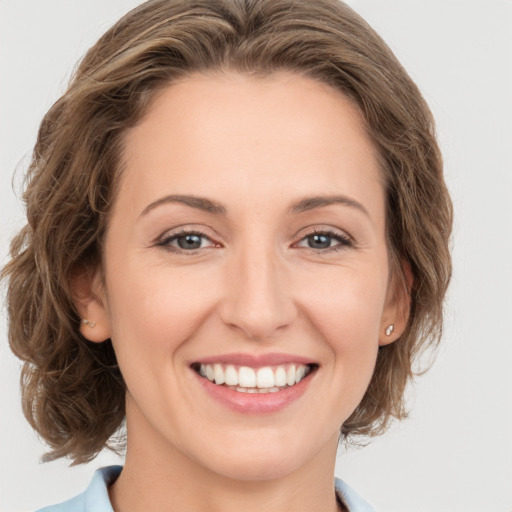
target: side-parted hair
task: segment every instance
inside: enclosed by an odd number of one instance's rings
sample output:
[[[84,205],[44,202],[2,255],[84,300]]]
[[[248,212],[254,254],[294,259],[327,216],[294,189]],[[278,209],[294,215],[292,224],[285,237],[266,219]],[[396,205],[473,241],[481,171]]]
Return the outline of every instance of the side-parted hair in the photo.
[[[125,133],[145,115],[156,93],[178,79],[197,72],[231,71],[263,77],[278,71],[292,71],[325,83],[347,96],[363,114],[368,134],[377,149],[386,195],[387,242],[393,276],[405,283],[404,266],[410,267],[413,277],[409,321],[398,342],[380,347],[373,377],[362,401],[341,428],[344,439],[381,434],[393,418],[405,418],[404,389],[414,375],[415,361],[423,350],[437,347],[442,331],[443,300],[451,275],[449,244],[452,222],[452,207],[442,174],[442,162],[431,113],[418,89],[381,38],[353,10],[338,0],[150,0],[128,13],[101,37],[83,58],[63,96],[52,107],[42,121],[28,172],[24,195],[28,223],[12,241],[11,260],[2,271],[8,282],[9,342],[13,352],[25,362],[21,375],[24,416],[52,449],[45,460],[68,456],[77,464],[91,460],[103,447],[118,448],[115,439],[125,415],[125,387],[110,340],[100,344],[90,343],[79,333],[79,317],[72,298],[71,276],[102,266],[102,250],[110,213],[122,171],[121,163]]]

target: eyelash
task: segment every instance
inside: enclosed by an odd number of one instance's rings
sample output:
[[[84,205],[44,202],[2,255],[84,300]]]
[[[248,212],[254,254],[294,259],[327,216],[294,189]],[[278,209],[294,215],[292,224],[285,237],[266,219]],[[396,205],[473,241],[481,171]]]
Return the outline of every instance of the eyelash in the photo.
[[[316,252],[335,252],[347,248],[354,247],[354,243],[352,239],[348,236],[328,229],[324,230],[318,230],[314,229],[312,232],[308,233],[301,238],[300,241],[304,240],[310,237],[317,235],[322,235],[332,239],[336,240],[341,243],[334,246],[323,249],[307,248]]]
[[[317,253],[335,252],[347,248],[354,247],[354,242],[350,237],[328,229],[324,230],[318,230],[314,229],[312,232],[308,233],[301,238],[299,242],[316,235],[322,235],[332,239],[336,240],[340,243],[332,247],[317,249],[309,247],[306,248]],[[209,236],[198,230],[181,230],[179,231],[168,235],[157,241],[156,246],[164,248],[170,252],[187,254],[188,255],[194,255],[205,248],[200,248],[189,250],[174,247],[169,244],[181,237],[191,235],[195,235],[209,240],[213,243]]]

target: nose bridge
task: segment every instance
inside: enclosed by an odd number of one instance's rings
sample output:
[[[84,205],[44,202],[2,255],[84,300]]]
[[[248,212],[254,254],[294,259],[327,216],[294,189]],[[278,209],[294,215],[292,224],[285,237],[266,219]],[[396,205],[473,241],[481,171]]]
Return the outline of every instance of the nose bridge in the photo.
[[[239,328],[252,340],[264,340],[274,337],[277,330],[290,324],[295,315],[295,306],[288,286],[285,266],[276,249],[271,242],[258,241],[253,238],[252,242],[240,245],[238,249],[233,252],[231,260],[228,265],[225,292],[222,308],[222,319],[228,325]]]

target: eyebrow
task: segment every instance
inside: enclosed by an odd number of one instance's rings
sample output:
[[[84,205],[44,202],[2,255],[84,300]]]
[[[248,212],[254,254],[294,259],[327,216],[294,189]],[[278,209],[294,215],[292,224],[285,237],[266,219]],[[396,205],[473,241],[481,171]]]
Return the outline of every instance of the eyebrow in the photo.
[[[140,218],[152,210],[161,205],[169,203],[181,203],[193,208],[217,215],[227,215],[227,209],[219,203],[203,197],[188,195],[168,195],[157,200],[148,205],[141,213]],[[370,216],[366,208],[360,203],[344,195],[323,195],[319,196],[311,196],[305,197],[293,203],[288,209],[288,213],[300,213],[314,209],[335,204],[340,204],[358,209],[369,217]]]
[[[227,211],[225,207],[207,198],[189,195],[169,195],[164,197],[163,197],[150,204],[141,212],[140,217],[145,215],[150,211],[163,204],[170,203],[179,203],[210,213],[220,215],[226,215]]]
[[[289,209],[289,213],[299,213],[317,208],[336,204],[340,204],[358,209],[370,218],[368,210],[360,203],[349,197],[342,195],[323,195],[321,196],[312,196],[303,198],[292,204]]]

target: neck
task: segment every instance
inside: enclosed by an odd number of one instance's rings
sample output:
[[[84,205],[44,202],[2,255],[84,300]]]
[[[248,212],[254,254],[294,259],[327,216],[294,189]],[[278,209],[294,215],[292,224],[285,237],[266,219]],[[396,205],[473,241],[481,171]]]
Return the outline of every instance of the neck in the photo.
[[[246,512],[259,512],[263,509],[267,512],[281,512],[285,510],[327,512],[334,512],[339,510],[336,500],[333,484],[337,437],[329,440],[319,453],[302,466],[292,472],[272,479],[242,480],[231,478],[215,472],[193,460],[181,451],[140,422],[133,423],[127,418],[128,441],[125,465],[118,480],[108,489],[114,512],[136,512],[150,510],[157,512],[184,510],[192,512],[229,512],[242,510]]]

